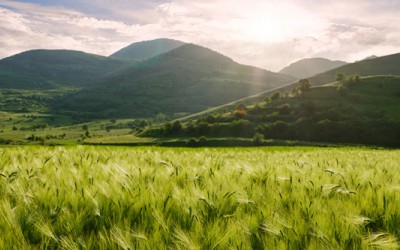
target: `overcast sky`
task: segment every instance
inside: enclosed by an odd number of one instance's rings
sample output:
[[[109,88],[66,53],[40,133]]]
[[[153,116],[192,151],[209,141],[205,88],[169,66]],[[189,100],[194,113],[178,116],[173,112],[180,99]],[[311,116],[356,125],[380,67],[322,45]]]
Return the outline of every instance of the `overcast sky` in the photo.
[[[0,59],[26,50],[43,48],[50,49],[71,49],[104,55],[108,55],[134,42],[164,37],[202,45],[222,53],[241,63],[257,66],[275,71],[299,59],[313,57],[320,57],[351,62],[373,55],[381,56],[400,52],[400,0],[240,0],[178,0],[174,1],[160,0],[36,0],[20,1],[0,0]]]

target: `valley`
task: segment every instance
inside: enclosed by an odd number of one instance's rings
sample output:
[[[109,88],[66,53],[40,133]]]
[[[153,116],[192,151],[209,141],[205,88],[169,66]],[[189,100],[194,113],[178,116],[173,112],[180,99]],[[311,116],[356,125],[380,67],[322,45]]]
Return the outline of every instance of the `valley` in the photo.
[[[400,108],[400,2],[396,1],[222,0],[215,1],[163,0],[135,1],[0,0],[0,249],[42,250],[53,249],[73,250],[90,249],[108,250],[157,249],[182,250],[254,249],[291,250],[337,249],[400,250]]]
[[[341,66],[304,79],[310,84],[307,90],[300,90],[299,80],[293,77],[238,64],[229,58],[206,48],[173,40],[159,39],[151,41],[133,44],[115,53],[109,58],[72,51],[38,51],[26,52],[0,61],[1,79],[0,84],[1,130],[0,134],[1,142],[7,144],[83,144],[125,144],[136,145],[147,144],[192,146],[211,145],[218,146],[255,145],[343,144],[398,147],[399,108],[399,69],[396,64],[400,61],[399,54],[375,58],[347,64],[339,62]],[[297,66],[300,70],[308,63],[309,68],[323,59],[307,59],[291,65],[292,71]],[[129,60],[122,55],[134,56],[137,51],[145,51],[151,59],[142,54],[141,60]],[[242,105],[246,109],[243,117],[237,114],[237,107]],[[207,138],[206,142],[194,144],[200,137]],[[356,75],[358,81],[349,84]]]

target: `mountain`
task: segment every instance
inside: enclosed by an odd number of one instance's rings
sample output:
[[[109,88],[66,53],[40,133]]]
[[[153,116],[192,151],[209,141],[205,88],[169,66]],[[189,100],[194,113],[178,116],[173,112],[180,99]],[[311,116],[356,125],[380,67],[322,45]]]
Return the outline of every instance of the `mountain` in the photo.
[[[145,41],[134,43],[110,55],[111,58],[116,58],[129,60],[136,61],[140,61],[145,60],[164,53],[168,52],[181,46],[186,43],[180,41],[169,39],[164,38],[160,38],[155,40]]]
[[[240,98],[283,85],[294,80],[292,77],[249,66],[240,65],[229,58],[209,49],[191,44],[185,44],[171,51],[152,58],[111,76],[98,83],[95,88],[86,88],[75,94],[67,97],[64,101],[59,103],[59,108],[85,112],[108,117],[148,117],[160,113],[171,114],[196,112]]]
[[[308,59],[303,59],[293,63],[278,72],[282,74],[290,75],[299,79],[303,79],[332,69],[342,66],[347,63],[343,61],[332,61],[328,59],[320,58],[306,58]]]
[[[378,57],[376,55],[372,55],[370,56],[369,56],[363,59],[364,60],[374,59]]]
[[[309,78],[309,79],[313,85],[320,85],[331,82],[335,77],[336,73],[341,73],[345,75],[357,74],[361,76],[380,75],[400,75],[400,53],[395,54],[364,60],[349,64],[344,65],[340,67],[321,73]]]
[[[381,75],[400,75],[400,53],[370,59],[347,64],[331,70],[308,78],[313,86],[320,86],[331,83],[334,80],[337,73],[341,73],[347,75],[359,74],[360,76]],[[189,120],[194,118],[201,117],[217,112],[221,112],[221,110],[231,109],[242,103],[249,104],[262,101],[267,96],[269,96],[277,92],[284,93],[289,93],[298,86],[297,80],[295,83],[291,83],[274,89],[263,91],[253,95],[249,96],[215,107],[211,109],[192,114],[182,119],[185,120]]]
[[[162,130],[155,128],[144,131],[143,135],[156,135],[161,132],[168,136],[191,137],[223,138],[242,137],[253,138],[256,133],[268,139],[309,141],[327,143],[352,143],[396,147],[400,147],[400,116],[398,111],[400,102],[400,76],[374,76],[359,78],[355,80],[309,88],[302,93],[295,93],[288,95],[284,95],[250,104],[246,106],[240,105],[241,109],[234,107],[209,114],[196,120],[181,121],[180,130],[165,126]]]
[[[64,50],[33,50],[25,52],[0,60],[0,88],[29,89],[45,89],[54,88],[62,86],[67,86],[82,87],[94,82],[95,80],[128,66],[130,64],[121,60],[90,54],[78,51]]]

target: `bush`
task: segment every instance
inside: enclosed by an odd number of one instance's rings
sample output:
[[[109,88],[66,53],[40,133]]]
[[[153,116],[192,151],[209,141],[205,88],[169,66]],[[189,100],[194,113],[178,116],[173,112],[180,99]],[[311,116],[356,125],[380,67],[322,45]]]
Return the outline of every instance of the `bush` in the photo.
[[[337,90],[339,94],[343,96],[347,96],[347,87],[343,84],[342,83],[338,85]]]
[[[253,139],[253,145],[254,145],[258,146],[263,144],[264,139],[264,135],[260,133],[255,133]]]
[[[275,93],[271,95],[270,99],[272,100],[276,100],[280,98],[281,94],[280,96],[280,92],[275,92]]]
[[[187,146],[192,147],[196,146],[197,144],[197,142],[195,138],[190,138],[186,143]]]
[[[288,103],[284,104],[278,107],[279,111],[279,114],[283,115],[287,115],[290,114],[292,109],[291,108],[290,104],[286,104]]]
[[[207,137],[203,136],[201,136],[198,140],[199,145],[206,145],[208,141]]]
[[[341,73],[337,73],[335,77],[336,82],[337,81],[342,81],[345,77],[344,78],[344,74]]]

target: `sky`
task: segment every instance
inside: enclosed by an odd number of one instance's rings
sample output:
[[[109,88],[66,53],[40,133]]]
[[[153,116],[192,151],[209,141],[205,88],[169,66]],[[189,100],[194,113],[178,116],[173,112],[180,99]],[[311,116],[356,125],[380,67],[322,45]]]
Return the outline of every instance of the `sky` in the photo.
[[[320,57],[351,62],[373,55],[380,56],[400,52],[400,0],[240,0],[177,0],[173,1],[161,0],[34,0],[22,1],[0,0],[0,59],[31,49],[65,49],[78,50],[107,56],[131,43],[159,38],[169,38],[200,45],[217,51],[241,63],[276,71],[293,62],[303,58]]]

